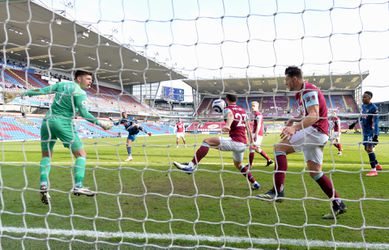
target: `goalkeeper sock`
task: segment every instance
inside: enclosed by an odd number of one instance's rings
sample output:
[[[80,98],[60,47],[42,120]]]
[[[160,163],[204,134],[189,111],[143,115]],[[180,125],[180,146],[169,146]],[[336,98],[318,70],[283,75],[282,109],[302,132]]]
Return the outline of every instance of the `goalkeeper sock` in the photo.
[[[249,157],[249,165],[251,168],[254,158],[254,153],[255,155],[254,151],[255,150],[251,151],[250,150]]]
[[[131,146],[127,146],[127,150],[128,156],[131,156],[132,154],[132,147]]]
[[[84,181],[85,172],[86,158],[84,157],[77,157],[75,161],[74,169],[74,173],[75,187],[80,188],[84,187],[83,186],[83,179]]]
[[[378,163],[376,159],[375,153],[373,152],[372,152],[368,153],[368,154],[370,162],[371,168],[374,169]]]
[[[275,184],[275,188],[277,192],[282,192],[283,190],[285,179],[285,175],[287,174],[283,171],[286,171],[288,166],[287,163],[286,153],[281,151],[276,151],[275,153],[276,157],[276,161],[275,168],[276,171],[274,175]],[[282,171],[283,172],[278,172],[278,171]]]
[[[41,187],[43,185],[48,186],[48,178],[50,171],[51,167],[50,162],[50,158],[48,157],[43,157],[40,162],[40,183]]]
[[[325,194],[330,198],[334,197],[335,198],[339,198],[339,196],[335,189],[334,188],[331,180],[322,172],[319,173],[319,174],[314,177],[313,177],[319,185]]]
[[[253,175],[252,175],[248,166],[241,166],[240,172],[242,173],[244,177],[248,177],[246,178],[248,179],[250,183],[254,183],[256,181]]]
[[[203,145],[196,151],[195,155],[192,160],[193,164],[196,165],[200,162],[202,158],[204,158],[207,154],[209,150],[209,145],[205,143],[203,143]]]

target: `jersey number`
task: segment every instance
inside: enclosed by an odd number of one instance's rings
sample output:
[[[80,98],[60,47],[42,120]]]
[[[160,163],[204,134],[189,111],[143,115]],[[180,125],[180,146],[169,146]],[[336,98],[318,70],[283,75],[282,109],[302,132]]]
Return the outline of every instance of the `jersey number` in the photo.
[[[235,120],[239,120],[238,121],[237,127],[245,127],[246,114],[244,114],[236,113],[235,116]]]

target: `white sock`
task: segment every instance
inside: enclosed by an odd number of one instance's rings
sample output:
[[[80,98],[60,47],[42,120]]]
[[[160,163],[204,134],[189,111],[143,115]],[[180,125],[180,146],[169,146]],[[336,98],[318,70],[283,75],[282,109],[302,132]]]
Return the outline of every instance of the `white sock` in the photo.
[[[188,167],[193,168],[191,169],[195,168],[195,166],[193,162],[191,160],[188,164]]]

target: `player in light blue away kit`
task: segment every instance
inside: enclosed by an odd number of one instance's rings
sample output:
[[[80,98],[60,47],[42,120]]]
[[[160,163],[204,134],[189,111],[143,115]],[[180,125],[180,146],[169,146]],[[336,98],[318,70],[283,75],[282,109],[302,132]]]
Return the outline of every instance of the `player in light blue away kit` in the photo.
[[[373,95],[371,91],[365,91],[362,98],[362,111],[361,109],[362,114],[359,120],[362,128],[363,134],[363,143],[365,150],[368,154],[370,162],[371,167],[371,171],[365,175],[368,176],[377,176],[377,170],[382,170],[381,165],[377,162],[376,156],[374,152],[374,148],[378,143],[379,130],[378,125],[379,120],[378,113],[378,109],[376,105],[371,102]],[[354,122],[356,123],[351,124],[349,128],[353,128],[358,121]]]
[[[134,142],[138,133],[142,131],[148,135],[149,136],[151,136],[151,133],[146,131],[142,126],[140,126],[134,118],[130,116],[128,116],[126,112],[122,112],[122,117],[119,121],[115,122],[114,121],[114,126],[123,125],[126,130],[127,132],[128,130],[128,135],[126,145],[128,156],[126,160],[124,161],[131,161],[133,160],[132,153],[132,142]]]

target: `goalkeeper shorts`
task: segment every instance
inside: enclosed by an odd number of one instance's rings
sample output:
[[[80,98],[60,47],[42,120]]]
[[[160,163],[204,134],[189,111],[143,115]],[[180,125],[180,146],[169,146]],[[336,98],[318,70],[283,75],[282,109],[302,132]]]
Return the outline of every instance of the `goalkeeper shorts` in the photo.
[[[65,148],[69,148],[73,151],[77,151],[83,148],[83,145],[79,137],[76,129],[72,121],[67,120],[63,119],[45,119],[42,121],[41,132],[41,148],[42,152],[47,152],[52,151],[57,139],[61,140]]]
[[[304,155],[305,161],[312,161],[318,164],[322,165],[323,161],[323,150],[324,146],[328,140],[328,136],[320,132],[314,127],[310,126],[310,127],[297,131],[290,139],[289,141],[293,148],[295,152],[303,151]]]

